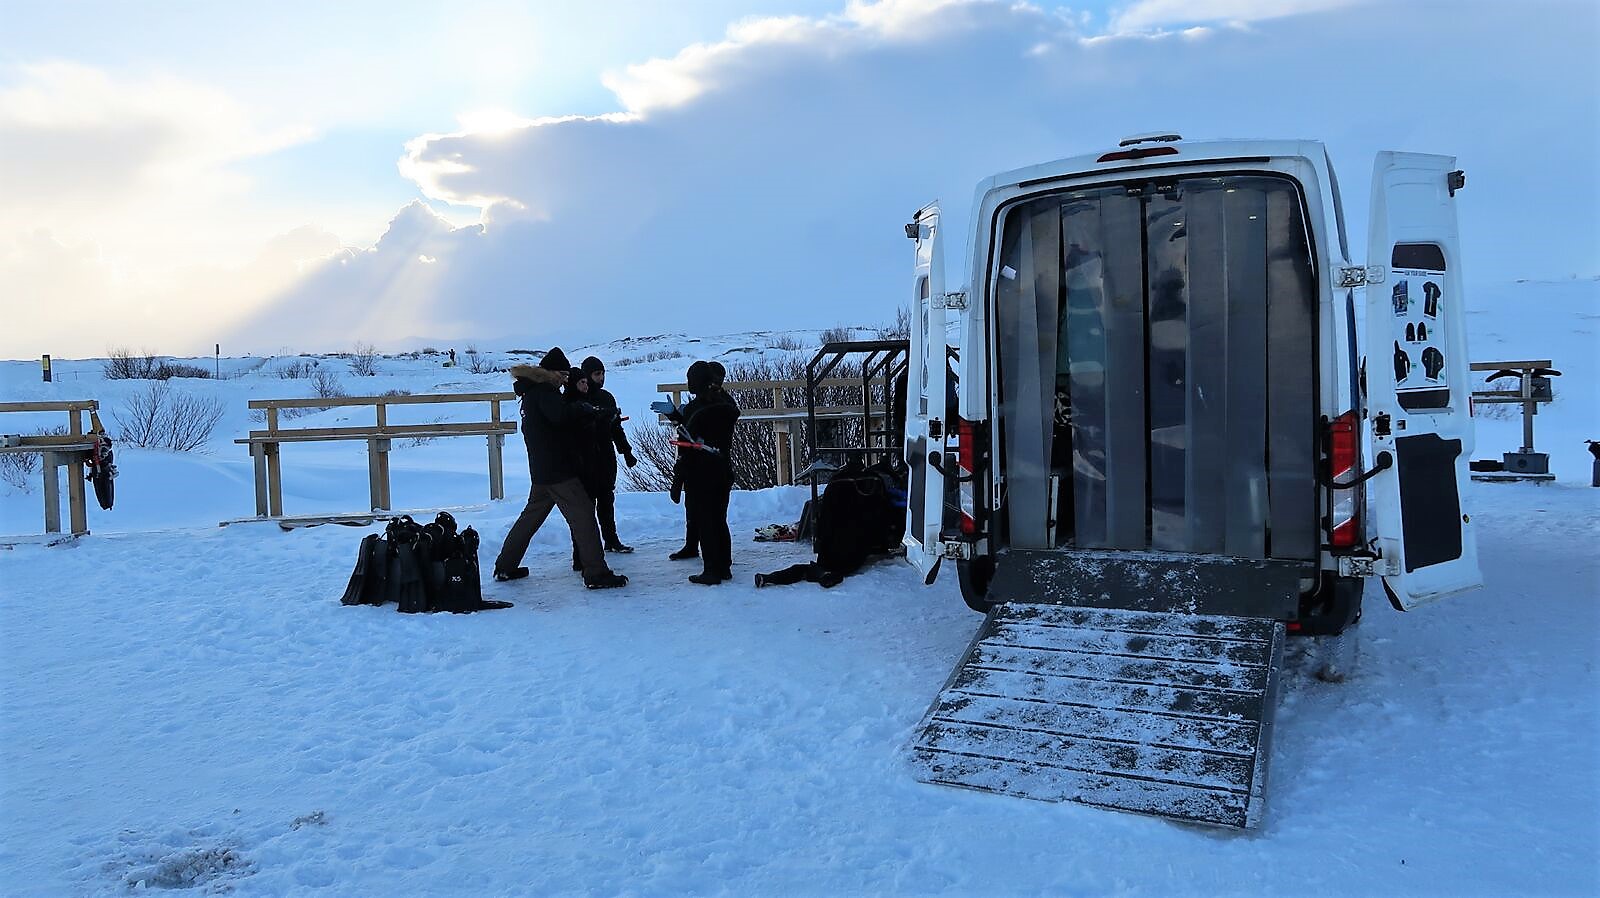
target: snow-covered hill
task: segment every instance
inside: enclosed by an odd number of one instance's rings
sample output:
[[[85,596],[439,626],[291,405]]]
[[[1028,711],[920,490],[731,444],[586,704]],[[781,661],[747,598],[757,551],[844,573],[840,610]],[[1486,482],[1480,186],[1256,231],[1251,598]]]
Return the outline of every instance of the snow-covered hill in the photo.
[[[633,582],[620,592],[589,593],[566,567],[566,529],[554,518],[529,553],[535,576],[489,590],[517,607],[474,616],[410,616],[338,603],[362,529],[214,525],[251,512],[249,458],[231,440],[250,428],[246,399],[306,394],[308,384],[273,373],[292,359],[222,361],[238,378],[179,384],[224,401],[227,415],[206,453],[119,449],[118,507],[90,513],[94,536],[71,545],[0,550],[0,894],[123,894],[138,884],[244,895],[730,894],[913,895],[1591,895],[1600,892],[1599,708],[1600,490],[1589,488],[1584,438],[1600,438],[1600,283],[1518,284],[1476,294],[1471,337],[1474,359],[1550,357],[1564,373],[1537,429],[1559,482],[1476,486],[1469,500],[1480,529],[1485,589],[1404,615],[1369,593],[1360,667],[1346,684],[1323,685],[1292,664],[1276,723],[1266,824],[1257,835],[1227,835],[1130,815],[923,786],[904,767],[903,745],[978,625],[947,576],[928,589],[903,565],[884,563],[828,592],[809,585],[754,590],[750,575],[803,560],[804,547],[752,543],[753,527],[796,517],[806,492],[790,488],[734,496],[735,582],[711,589],[686,584],[691,568],[665,560],[681,536],[681,511],[658,493],[619,496],[622,534],[639,552],[613,561]],[[778,334],[693,339],[676,334],[566,350],[575,361],[594,351],[611,363],[611,386],[634,415],[693,358],[766,355]],[[458,439],[396,449],[394,496],[402,507],[480,504],[487,493],[481,440]],[[286,505],[291,512],[363,508],[367,494],[363,447],[337,444],[286,448]],[[112,410],[144,383],[102,380],[94,361],[57,363],[57,383],[39,384],[36,362],[0,362],[3,399],[95,397]],[[380,360],[378,377],[354,379],[332,358],[348,393],[504,389],[504,374],[471,374],[428,357]],[[519,455],[508,452],[508,500],[461,511],[493,551],[513,521],[528,480]],[[37,531],[39,494],[9,490],[0,500],[0,533]],[[1479,418],[1478,458],[1517,448],[1518,420]],[[302,421],[330,425],[346,413],[334,409]]]

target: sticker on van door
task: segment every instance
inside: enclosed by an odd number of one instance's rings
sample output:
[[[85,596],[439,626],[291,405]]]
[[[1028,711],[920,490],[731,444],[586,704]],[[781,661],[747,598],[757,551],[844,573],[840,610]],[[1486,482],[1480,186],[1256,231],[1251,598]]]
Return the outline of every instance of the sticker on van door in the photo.
[[[1407,411],[1422,411],[1449,407],[1449,389],[1446,376],[1445,334],[1440,315],[1443,302],[1448,302],[1441,285],[1445,283],[1445,260],[1442,250],[1434,244],[1396,244],[1393,249],[1391,298],[1395,376],[1398,401]]]

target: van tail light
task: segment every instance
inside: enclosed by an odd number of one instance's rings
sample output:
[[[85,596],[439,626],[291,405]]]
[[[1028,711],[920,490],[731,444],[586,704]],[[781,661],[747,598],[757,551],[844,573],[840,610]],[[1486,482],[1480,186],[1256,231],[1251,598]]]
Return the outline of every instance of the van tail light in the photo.
[[[1357,419],[1354,411],[1349,411],[1334,419],[1329,426],[1329,449],[1331,474],[1334,483],[1348,483],[1356,478],[1359,457],[1357,439]],[[1361,490],[1357,488],[1343,489],[1334,488],[1332,495],[1330,545],[1337,550],[1356,547],[1357,540]]]
[[[975,500],[973,475],[976,457],[976,431],[973,422],[958,417],[956,425],[958,468],[958,485],[960,512],[960,527],[963,535],[971,536],[977,532],[975,517]]]

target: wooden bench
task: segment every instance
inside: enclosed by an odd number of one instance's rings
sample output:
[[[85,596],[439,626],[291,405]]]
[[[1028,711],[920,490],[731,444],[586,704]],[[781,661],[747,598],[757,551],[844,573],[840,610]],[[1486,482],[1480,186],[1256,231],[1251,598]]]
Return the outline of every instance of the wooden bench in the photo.
[[[98,404],[96,400],[69,400],[65,401],[0,402],[0,412],[66,412],[68,416],[68,434],[13,437],[16,444],[0,447],[0,454],[40,453],[42,460],[42,472],[44,491],[44,532],[61,533],[60,486],[57,468],[68,468],[67,486],[70,532],[75,536],[88,534],[84,465],[91,459],[96,443],[95,439],[84,431],[82,416],[83,411],[97,412]]]
[[[389,453],[394,439],[481,436],[487,439],[490,500],[504,498],[503,451],[504,438],[517,430],[517,422],[502,420],[501,403],[518,399],[513,392],[496,393],[430,394],[356,397],[250,400],[249,409],[264,411],[266,429],[250,431],[248,436],[234,441],[248,446],[254,465],[256,519],[284,519],[280,449],[283,443],[366,440],[368,447],[370,510],[374,512],[391,510]],[[489,404],[489,420],[463,423],[392,424],[387,421],[390,406],[428,405],[485,402]],[[375,412],[375,424],[368,426],[284,428],[279,425],[280,412],[285,409],[325,409],[337,407],[372,407]],[[345,517],[372,517],[368,515],[318,516],[330,521]]]

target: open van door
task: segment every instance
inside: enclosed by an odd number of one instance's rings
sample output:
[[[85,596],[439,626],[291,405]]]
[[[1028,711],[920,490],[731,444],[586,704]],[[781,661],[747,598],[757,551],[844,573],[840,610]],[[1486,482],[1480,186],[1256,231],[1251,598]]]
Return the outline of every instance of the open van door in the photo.
[[[1474,436],[1469,407],[1470,385],[1455,194],[1465,183],[1453,157],[1384,151],[1377,156],[1371,193],[1366,324],[1368,402],[1373,468],[1385,468],[1370,480],[1369,487],[1386,591],[1395,607],[1405,610],[1482,585],[1473,526],[1465,501]]]
[[[945,482],[946,382],[946,312],[944,264],[937,203],[923,207],[906,227],[907,236],[915,240],[915,265],[911,303],[910,352],[908,367],[904,445],[909,474],[905,544],[908,559],[922,574],[929,585],[937,575],[940,560]]]

